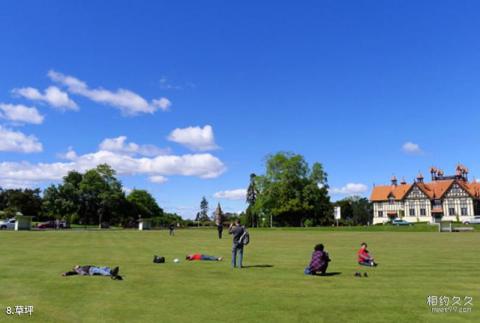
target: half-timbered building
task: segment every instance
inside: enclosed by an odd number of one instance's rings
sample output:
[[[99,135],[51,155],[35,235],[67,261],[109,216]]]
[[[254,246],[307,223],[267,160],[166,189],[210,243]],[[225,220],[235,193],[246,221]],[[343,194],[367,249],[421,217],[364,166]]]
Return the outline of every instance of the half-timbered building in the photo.
[[[437,222],[441,220],[462,221],[462,219],[480,213],[480,183],[474,181],[468,182],[468,169],[462,165],[458,165],[456,169],[456,174],[451,176],[445,176],[443,172],[433,166],[430,171],[432,178],[431,182],[424,182],[423,174],[419,174],[414,182],[409,184],[402,180],[399,184],[395,175],[391,179],[391,185],[386,185],[374,186],[371,196],[374,211],[373,224],[383,223],[396,218],[402,218],[410,222]]]

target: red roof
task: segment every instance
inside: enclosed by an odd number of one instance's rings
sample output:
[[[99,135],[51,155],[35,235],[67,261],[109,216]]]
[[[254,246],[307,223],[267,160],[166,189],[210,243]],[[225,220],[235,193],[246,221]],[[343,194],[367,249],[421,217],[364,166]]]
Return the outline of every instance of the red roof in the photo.
[[[394,186],[396,185],[375,186],[372,191],[370,199],[372,201],[387,201],[391,195],[393,197],[397,200],[402,200],[415,184],[429,199],[441,199],[453,184],[455,182],[474,198],[480,198],[480,183],[474,182],[467,182],[460,180],[455,180],[451,179],[449,180],[441,180],[433,181],[428,183],[418,182],[414,184],[405,184]]]
[[[369,198],[373,201],[387,201],[389,197],[390,196],[391,196],[396,200],[402,200],[404,196],[409,190],[412,185],[408,184],[400,184],[402,185],[376,186],[374,187],[372,191],[371,198]]]

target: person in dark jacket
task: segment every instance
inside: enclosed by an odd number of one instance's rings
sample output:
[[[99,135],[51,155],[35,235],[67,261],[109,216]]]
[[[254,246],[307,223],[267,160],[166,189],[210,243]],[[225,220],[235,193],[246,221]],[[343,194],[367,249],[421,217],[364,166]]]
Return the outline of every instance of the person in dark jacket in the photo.
[[[322,244],[317,244],[314,248],[314,252],[312,253],[312,257],[309,265],[305,270],[305,274],[317,275],[316,274],[324,275],[328,267],[328,263],[330,262],[329,254],[324,249],[324,245]]]
[[[237,265],[237,254],[239,255],[238,264],[238,268],[242,268],[243,256],[243,252],[244,246],[242,242],[240,242],[240,238],[241,238],[245,231],[244,227],[240,225],[240,224],[239,220],[235,220],[235,224],[231,223],[229,229],[229,234],[233,235],[232,259],[232,266],[234,269]]]
[[[109,267],[101,267],[89,265],[75,265],[72,270],[64,273],[61,275],[64,276],[79,275],[86,276],[84,275],[93,276],[98,275],[105,276],[109,276],[113,279],[116,279],[121,280],[122,278],[119,274],[119,267],[116,267],[112,269]]]
[[[224,224],[219,224],[217,225],[218,235],[219,239],[222,239],[223,225]]]
[[[174,236],[175,234],[175,226],[172,222],[169,226],[169,234],[170,236]]]

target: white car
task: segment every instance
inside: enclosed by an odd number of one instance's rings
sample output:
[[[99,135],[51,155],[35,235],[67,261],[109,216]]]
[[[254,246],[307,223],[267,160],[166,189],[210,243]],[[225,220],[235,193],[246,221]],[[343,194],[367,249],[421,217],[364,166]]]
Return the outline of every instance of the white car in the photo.
[[[14,229],[15,227],[15,223],[16,221],[13,217],[12,219],[8,219],[0,221],[0,228],[1,230],[8,229]]]
[[[473,217],[465,220],[462,222],[465,224],[480,224],[480,216],[477,216],[477,215]]]

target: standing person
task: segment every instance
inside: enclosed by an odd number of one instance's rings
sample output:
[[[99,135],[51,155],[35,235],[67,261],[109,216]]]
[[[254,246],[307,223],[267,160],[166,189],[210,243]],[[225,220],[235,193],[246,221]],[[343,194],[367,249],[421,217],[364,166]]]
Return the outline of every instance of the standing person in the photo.
[[[305,274],[314,275],[320,274],[321,275],[325,275],[326,271],[328,267],[328,263],[332,260],[329,257],[329,256],[328,252],[324,251],[324,245],[322,244],[317,244],[314,248],[314,253],[313,251],[311,261],[309,265],[305,270]]]
[[[174,236],[175,234],[175,226],[172,222],[169,226],[169,234],[170,236]]]
[[[218,235],[219,239],[222,239],[223,225],[224,224],[219,224],[217,225]]]
[[[234,221],[236,222],[230,224],[229,229],[229,234],[233,234],[232,260],[232,266],[234,269],[237,265],[237,252],[239,255],[238,268],[242,268],[243,256],[243,250],[244,246],[240,239],[244,233],[246,229],[242,226],[241,226],[239,221],[238,219]]]

